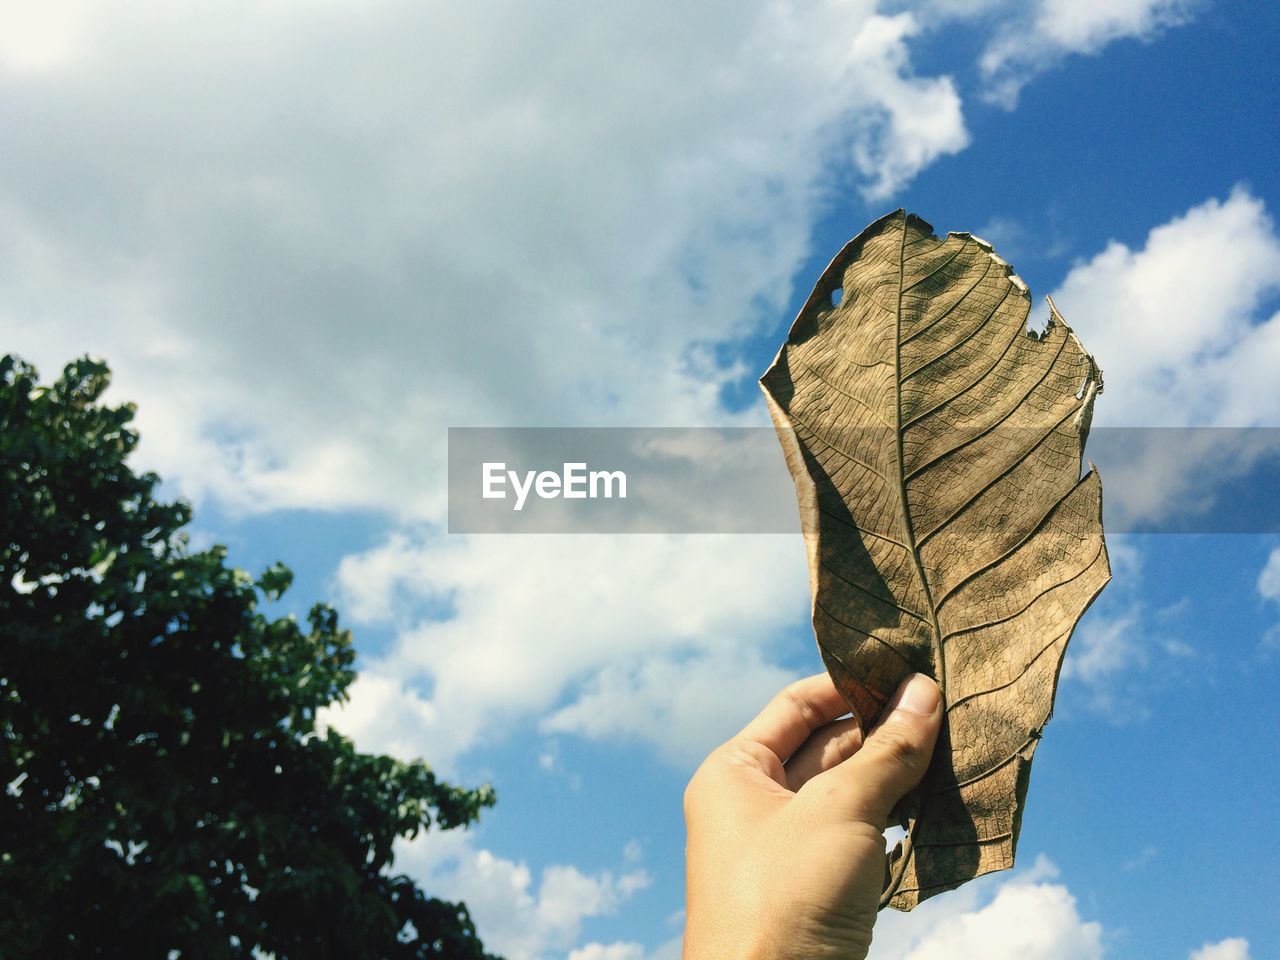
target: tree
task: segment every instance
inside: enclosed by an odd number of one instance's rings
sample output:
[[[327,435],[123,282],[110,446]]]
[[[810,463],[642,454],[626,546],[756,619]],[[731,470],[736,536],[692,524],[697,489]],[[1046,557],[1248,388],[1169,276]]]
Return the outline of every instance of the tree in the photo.
[[[227,565],[224,547],[192,552],[183,528],[191,518],[187,504],[156,501],[157,476],[134,473],[125,462],[137,442],[132,407],[102,404],[110,373],[101,361],[71,362],[53,385],[39,387],[33,367],[7,356],[0,367],[0,765],[0,953],[7,957],[102,956],[212,958],[273,954],[278,958],[486,958],[465,906],[430,898],[408,877],[390,875],[393,841],[435,825],[444,829],[466,826],[495,799],[490,788],[462,789],[437,780],[427,765],[358,752],[349,740],[316,724],[317,709],[344,697],[354,677],[351,638],[330,606],[315,605],[303,627],[293,616],[270,618],[260,609],[290,587],[291,573],[278,564],[256,578]]]

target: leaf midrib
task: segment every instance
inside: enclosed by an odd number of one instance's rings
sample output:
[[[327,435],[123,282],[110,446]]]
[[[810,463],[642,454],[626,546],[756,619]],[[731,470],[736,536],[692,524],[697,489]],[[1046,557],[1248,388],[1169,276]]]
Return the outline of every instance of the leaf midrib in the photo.
[[[908,216],[904,208],[902,215],[901,237],[898,264],[898,286],[894,340],[895,434],[897,476],[905,543],[912,559],[924,593],[933,631],[931,639],[938,675],[935,679],[945,692],[945,669],[940,642],[941,632],[930,585],[926,577],[916,540],[913,520],[910,513],[906,485],[903,426],[901,360],[905,256]]]
[[[898,485],[904,534],[907,550],[913,561],[924,593],[932,627],[931,642],[938,686],[945,696],[946,673],[941,642],[941,632],[930,586],[916,544],[914,526],[910,513],[907,496],[904,452],[901,366],[903,305],[905,273],[905,250],[909,215],[904,208],[902,212],[900,246],[898,260],[898,288],[895,315],[894,348],[895,432]],[[905,875],[908,863],[914,855],[915,836],[931,791],[926,787],[919,811],[903,844],[903,852],[882,895],[880,904],[883,909],[897,893]]]

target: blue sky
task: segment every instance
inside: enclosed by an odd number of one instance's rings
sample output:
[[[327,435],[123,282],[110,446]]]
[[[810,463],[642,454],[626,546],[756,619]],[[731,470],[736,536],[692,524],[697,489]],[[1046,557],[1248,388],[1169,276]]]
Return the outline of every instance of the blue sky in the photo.
[[[1280,426],[1280,171],[1280,10],[1265,1],[1096,0],[699,0],[658,16],[649,4],[212,3],[49,3],[0,5],[0,327],[5,345],[52,373],[76,354],[99,353],[117,370],[114,397],[139,403],[140,461],[196,505],[198,542],[227,542],[234,562],[254,571],[280,558],[299,574],[287,606],[331,598],[355,630],[363,671],[349,706],[329,719],[370,749],[424,756],[461,783],[493,782],[500,802],[469,835],[432,836],[403,849],[399,863],[432,891],[467,899],[489,944],[513,960],[660,960],[677,955],[682,889],[681,789],[699,756],[742,724],[777,685],[821,667],[809,631],[804,550],[792,536],[449,536],[443,532],[445,431],[449,426],[758,424],[766,422],[756,383],[820,270],[848,238],[885,211],[904,205],[942,230],[970,230],[993,242],[1041,299],[1048,292],[1107,372],[1097,422],[1117,426]],[[1259,959],[1279,956],[1280,827],[1268,812],[1280,787],[1276,684],[1280,661],[1280,537],[1112,536],[1115,580],[1076,631],[1053,719],[1037,757],[1016,872],[988,877],[882,923],[874,957]],[[1176,457],[1138,509],[1176,511],[1230,479],[1211,448]]]

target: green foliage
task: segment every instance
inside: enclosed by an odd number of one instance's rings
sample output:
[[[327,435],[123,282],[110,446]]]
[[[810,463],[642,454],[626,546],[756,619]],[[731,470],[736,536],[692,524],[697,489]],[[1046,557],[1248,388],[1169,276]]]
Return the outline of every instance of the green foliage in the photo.
[[[135,475],[125,462],[139,438],[129,427],[134,408],[99,403],[110,377],[104,363],[72,362],[53,386],[38,386],[36,370],[12,357],[0,361],[0,731],[0,919],[0,955],[7,957],[103,956],[208,958],[252,956],[255,949],[281,958],[485,958],[465,906],[429,898],[407,877],[388,875],[393,841],[435,824],[445,829],[467,825],[494,799],[491,789],[465,790],[440,782],[426,765],[359,753],[348,739],[316,727],[317,710],[343,697],[354,676],[350,636],[329,606],[313,606],[305,626],[292,617],[269,619],[258,608],[286,591],[293,576],[279,564],[256,579],[227,565],[224,547],[192,553],[181,529],[191,519],[188,505],[155,500],[156,475]]]

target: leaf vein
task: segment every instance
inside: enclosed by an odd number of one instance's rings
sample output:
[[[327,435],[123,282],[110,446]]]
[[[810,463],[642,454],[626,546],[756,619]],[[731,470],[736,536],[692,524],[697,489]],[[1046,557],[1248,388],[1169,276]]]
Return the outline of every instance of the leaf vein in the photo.
[[[1011,557],[1034,539],[1036,535],[1061,505],[1068,499],[1093,475],[1089,474],[1079,480],[1049,508],[1030,532],[1004,553],[984,563],[961,580],[944,595],[939,602],[939,609],[961,589],[976,578]]]
[[[919,542],[921,546],[941,530],[950,525],[962,514],[966,511],[989,490],[1006,478],[1065,423],[1077,410],[1073,407],[1033,444],[1021,452],[1015,460],[998,473],[995,477],[968,498],[951,514],[921,538]]]
[[[878,593],[844,576],[824,561],[820,561],[820,566],[838,580],[864,593],[881,602],[894,607],[900,611],[928,625],[926,618],[914,610],[903,605],[895,599]]]

